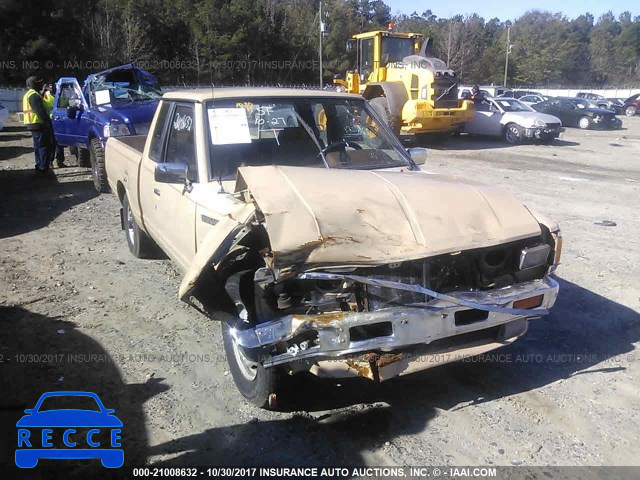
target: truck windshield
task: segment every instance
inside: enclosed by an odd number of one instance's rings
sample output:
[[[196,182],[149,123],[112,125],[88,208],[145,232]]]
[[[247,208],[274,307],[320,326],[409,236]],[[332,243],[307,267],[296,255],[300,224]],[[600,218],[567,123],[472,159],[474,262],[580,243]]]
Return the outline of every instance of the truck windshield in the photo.
[[[215,100],[207,104],[207,119],[210,147],[210,161],[214,178],[234,179],[239,166],[254,166],[277,165],[351,169],[373,169],[399,167],[413,168],[413,164],[396,138],[378,123],[364,100],[327,98],[250,98]]]
[[[89,86],[90,102],[94,105],[101,105],[105,104],[120,105],[139,101],[156,100],[160,98],[162,93],[151,85],[140,80],[132,69],[123,69],[94,76],[89,82]]]

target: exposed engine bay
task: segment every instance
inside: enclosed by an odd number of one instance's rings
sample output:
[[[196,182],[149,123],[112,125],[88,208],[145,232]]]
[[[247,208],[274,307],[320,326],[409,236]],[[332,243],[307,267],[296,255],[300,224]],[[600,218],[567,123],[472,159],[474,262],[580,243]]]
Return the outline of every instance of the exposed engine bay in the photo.
[[[200,283],[194,294],[206,309],[212,311],[223,309],[235,318],[232,333],[244,357],[268,367],[283,366],[291,373],[308,369],[317,374],[341,375],[347,372],[373,379],[382,380],[396,375],[382,374],[383,368],[440,347],[468,346],[469,340],[490,349],[509,342],[526,332],[527,319],[545,313],[555,300],[558,285],[547,277],[556,260],[556,238],[542,225],[542,235],[501,245],[445,254],[423,259],[372,266],[334,266],[305,270],[298,265],[278,269],[272,265],[273,254],[263,218],[258,211],[251,223],[237,230],[225,257],[211,269],[208,282]],[[336,373],[335,366],[319,368],[328,360],[339,361],[347,370]],[[449,337],[456,337],[453,342],[441,343]]]

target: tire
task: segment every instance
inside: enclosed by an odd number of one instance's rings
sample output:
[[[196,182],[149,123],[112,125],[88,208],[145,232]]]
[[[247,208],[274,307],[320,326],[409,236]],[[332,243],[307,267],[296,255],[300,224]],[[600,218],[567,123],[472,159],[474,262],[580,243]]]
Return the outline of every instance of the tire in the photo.
[[[510,123],[505,126],[503,135],[506,142],[513,145],[520,144],[522,141],[523,134],[522,129],[520,126],[514,123]]]
[[[629,105],[631,106],[627,106],[624,111],[625,115],[631,117],[636,115],[637,113],[637,107],[633,105]]]
[[[105,160],[104,149],[99,139],[95,138],[91,140],[89,152],[91,167],[94,186],[98,192],[103,193],[109,192],[109,186],[107,181],[107,177],[105,165]]]
[[[81,167],[89,167],[91,166],[90,155],[88,150],[77,147],[76,146],[74,154],[76,155],[77,161],[77,165]]]
[[[275,408],[274,400],[277,394],[279,385],[279,372],[274,368],[265,368],[261,363],[253,362],[244,356],[243,352],[231,334],[232,325],[226,321],[221,321],[223,343],[228,365],[237,389],[249,402],[261,408]]]
[[[139,228],[131,211],[127,194],[125,194],[122,201],[124,229],[129,249],[133,256],[137,258],[155,258],[158,248],[154,241],[143,231]]]
[[[581,117],[580,117],[578,121],[578,127],[581,129],[589,129],[591,125],[591,121],[590,121],[589,117],[585,116]]]
[[[391,129],[396,136],[400,136],[401,125],[401,121],[400,117],[391,114],[388,103],[387,99],[384,97],[376,97],[369,100],[369,104],[373,109]]]

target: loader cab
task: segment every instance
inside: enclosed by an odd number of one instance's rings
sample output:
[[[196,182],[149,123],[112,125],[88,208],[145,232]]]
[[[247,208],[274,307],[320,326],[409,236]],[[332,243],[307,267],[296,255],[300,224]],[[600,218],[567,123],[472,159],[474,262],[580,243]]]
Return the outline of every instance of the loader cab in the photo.
[[[385,81],[385,71],[388,64],[398,62],[402,62],[403,58],[416,54],[419,50],[421,35],[412,33],[396,33],[389,30],[385,31],[375,31],[354,35],[356,44],[358,72],[361,85],[370,81]]]

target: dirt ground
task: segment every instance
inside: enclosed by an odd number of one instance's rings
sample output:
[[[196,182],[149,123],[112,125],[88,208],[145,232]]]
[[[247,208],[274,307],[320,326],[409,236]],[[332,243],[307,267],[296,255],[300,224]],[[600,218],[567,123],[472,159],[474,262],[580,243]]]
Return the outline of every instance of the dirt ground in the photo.
[[[35,178],[30,136],[14,123],[0,133],[0,376],[2,435],[1,463],[12,464],[16,423],[25,408],[32,408],[42,393],[53,390],[82,390],[96,392],[124,423],[125,463],[134,465],[413,465],[640,465],[640,222],[640,118],[623,118],[624,130],[609,132],[568,129],[552,146],[509,146],[497,141],[460,137],[430,150],[426,169],[501,185],[536,210],[559,221],[564,235],[563,263],[556,274],[561,286],[559,299],[551,315],[531,323],[526,337],[492,355],[456,363],[377,385],[361,380],[334,382],[304,377],[291,384],[283,401],[288,412],[261,411],[245,402],[235,388],[224,358],[219,325],[176,299],[181,276],[169,260],[137,260],[130,255],[120,224],[118,200],[114,195],[96,195],[87,168],[56,169],[52,179]],[[615,226],[598,225],[604,220],[615,222]]]

